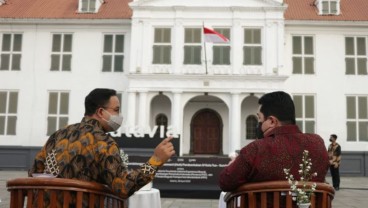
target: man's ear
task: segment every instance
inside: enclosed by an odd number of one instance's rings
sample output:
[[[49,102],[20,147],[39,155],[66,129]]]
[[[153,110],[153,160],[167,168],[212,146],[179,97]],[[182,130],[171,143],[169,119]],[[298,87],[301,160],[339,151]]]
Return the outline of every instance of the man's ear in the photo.
[[[280,125],[280,121],[275,117],[274,116],[270,116],[269,118],[271,122],[271,126],[274,127],[279,126]]]
[[[103,117],[103,108],[98,108],[96,111],[96,115],[101,118]]]

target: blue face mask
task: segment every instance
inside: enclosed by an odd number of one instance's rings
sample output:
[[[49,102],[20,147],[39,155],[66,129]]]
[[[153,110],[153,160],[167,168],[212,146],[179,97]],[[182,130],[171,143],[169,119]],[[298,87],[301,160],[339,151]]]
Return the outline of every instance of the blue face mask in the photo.
[[[112,128],[112,131],[115,131],[120,128],[121,125],[123,121],[123,117],[119,115],[112,115],[107,111],[104,108],[104,112],[105,110],[110,116],[109,120],[106,121],[105,119],[104,119],[111,128]]]

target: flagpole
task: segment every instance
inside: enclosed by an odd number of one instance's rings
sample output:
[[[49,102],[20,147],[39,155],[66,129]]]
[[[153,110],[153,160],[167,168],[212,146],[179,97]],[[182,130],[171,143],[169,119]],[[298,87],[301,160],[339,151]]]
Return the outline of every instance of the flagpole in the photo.
[[[208,74],[207,67],[207,62],[206,47],[206,42],[204,33],[203,31],[203,35],[204,41],[203,39],[204,47],[204,52],[205,60],[205,64],[206,76]],[[204,30],[204,21],[203,24],[202,30]]]

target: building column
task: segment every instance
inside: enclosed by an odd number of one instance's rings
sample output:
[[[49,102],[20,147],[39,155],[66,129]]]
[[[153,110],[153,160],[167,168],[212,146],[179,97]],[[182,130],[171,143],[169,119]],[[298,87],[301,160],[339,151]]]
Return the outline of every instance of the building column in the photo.
[[[184,53],[183,50],[183,43],[182,43],[179,41],[174,41],[172,47],[172,65],[173,65],[172,69],[172,73],[175,74],[182,74],[183,72],[182,70]],[[184,40],[184,28],[181,20],[177,19],[175,19],[174,26],[173,31],[172,29],[173,37],[177,40]]]
[[[243,55],[237,55],[239,54],[243,54],[243,47],[238,47],[243,45],[243,38],[236,34],[241,34],[243,33],[243,29],[241,25],[242,21],[233,19],[233,26],[231,32],[231,39],[232,37],[231,44],[231,56],[232,70],[231,74],[239,74],[241,73],[240,70],[243,66]]]
[[[140,91],[139,94],[139,101],[138,118],[138,124],[140,128],[143,128],[143,132],[146,133],[147,133],[148,121],[147,116],[148,107],[150,106],[147,106],[147,91]]]
[[[135,126],[136,108],[136,93],[137,92],[129,90],[131,91],[128,91],[128,104],[127,121],[127,127],[128,127],[127,131],[129,131],[126,133],[132,133],[134,130]]]
[[[235,151],[235,150],[239,150],[241,146],[241,134],[240,130],[241,120],[240,122],[241,114],[241,107],[239,98],[240,94],[239,92],[232,92],[231,95],[231,104],[229,120],[230,127],[229,128],[230,131],[229,136],[229,140],[228,153],[236,152]]]
[[[182,124],[183,118],[182,114],[183,110],[181,107],[181,102],[182,92],[180,91],[173,91],[173,98],[171,112],[171,126],[172,126],[174,131],[174,135],[176,134],[180,135],[180,148],[179,150],[182,156],[183,141],[182,136]]]

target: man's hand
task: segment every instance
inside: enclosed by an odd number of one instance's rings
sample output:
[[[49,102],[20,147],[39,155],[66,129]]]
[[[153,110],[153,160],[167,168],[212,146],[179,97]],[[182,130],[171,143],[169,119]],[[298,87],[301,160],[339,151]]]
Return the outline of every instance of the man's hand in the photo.
[[[160,166],[164,164],[169,158],[175,154],[175,152],[173,144],[171,143],[172,137],[167,137],[169,138],[165,138],[161,143],[157,145],[154,151],[154,154],[149,161],[150,164],[156,166]]]

